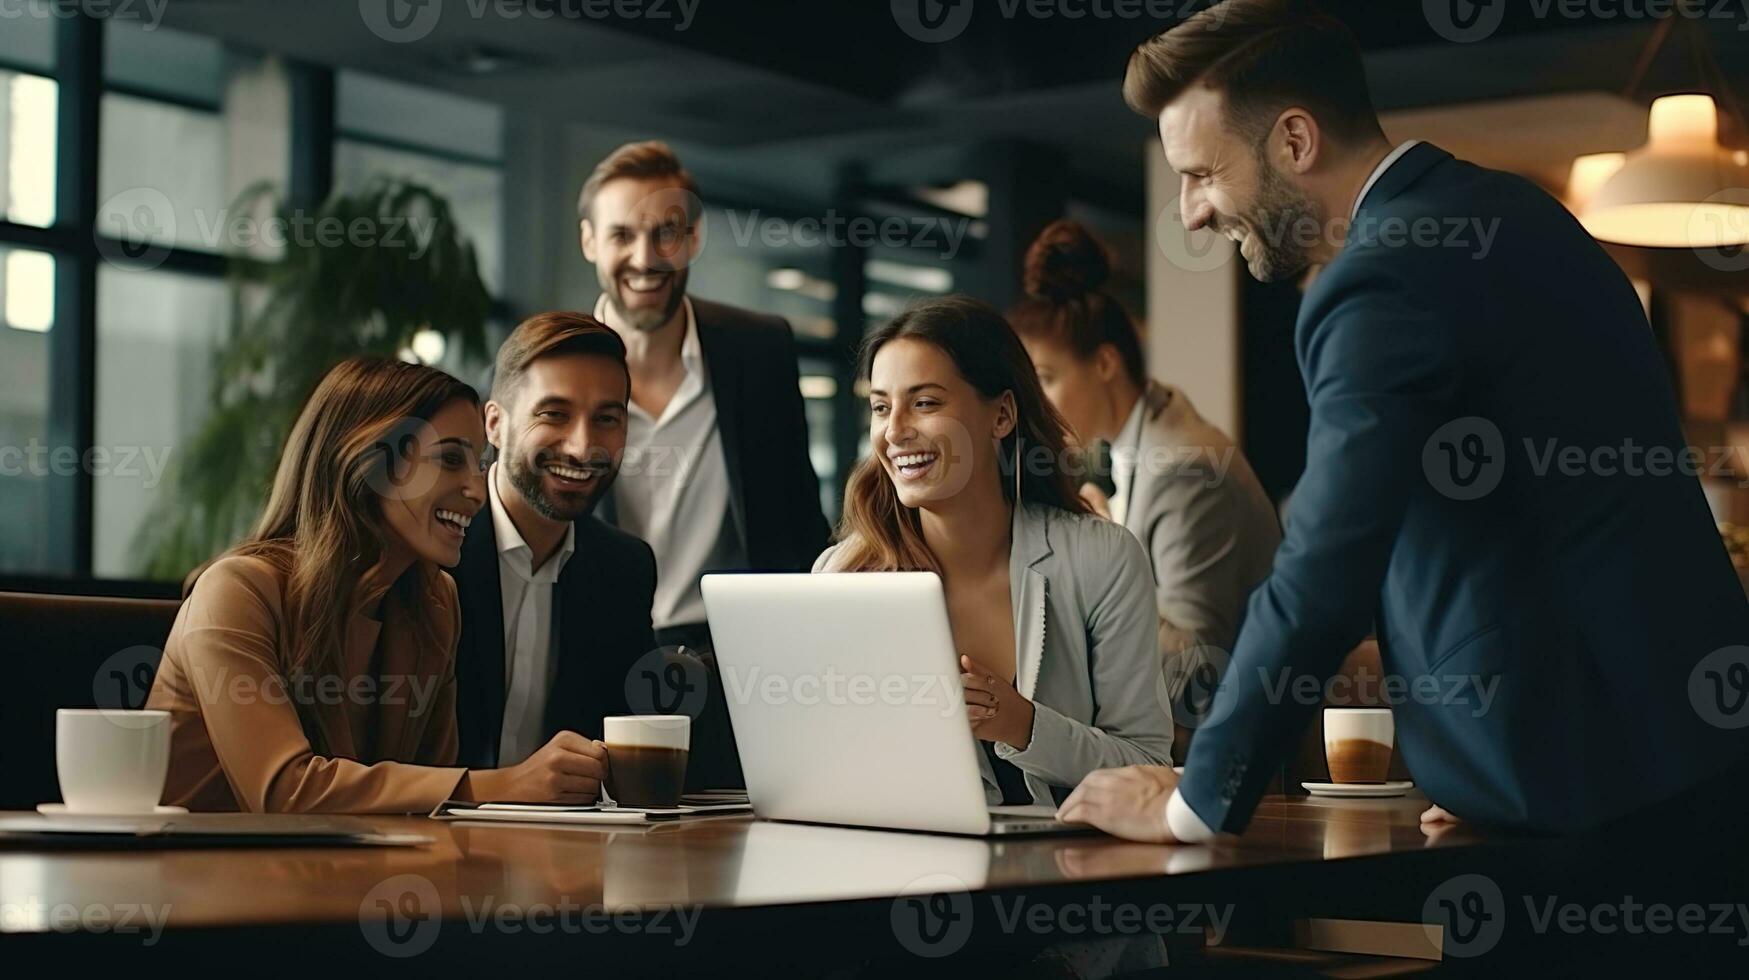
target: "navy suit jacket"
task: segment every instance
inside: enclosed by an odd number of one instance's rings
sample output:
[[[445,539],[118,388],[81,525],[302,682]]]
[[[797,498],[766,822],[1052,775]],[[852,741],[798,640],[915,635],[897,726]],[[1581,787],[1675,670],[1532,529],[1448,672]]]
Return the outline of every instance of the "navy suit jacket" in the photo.
[[[1749,728],[1730,730],[1703,701],[1704,657],[1749,640],[1749,609],[1696,478],[1675,465],[1685,444],[1666,365],[1628,279],[1563,206],[1526,180],[1463,162],[1421,143],[1385,172],[1364,200],[1346,246],[1306,293],[1295,329],[1296,351],[1311,406],[1307,468],[1292,498],[1285,536],[1269,577],[1252,595],[1227,673],[1193,744],[1180,792],[1193,811],[1216,831],[1242,831],[1278,764],[1320,703],[1303,678],[1329,679],[1346,653],[1376,624],[1403,756],[1429,799],[1467,820],[1536,831],[1582,830],[1652,804],[1711,777],[1745,755]]]
[[[544,712],[544,738],[566,729],[596,740],[602,737],[602,717],[631,713],[627,693],[628,677],[639,658],[655,647],[651,629],[651,611],[656,578],[654,557],[648,544],[589,515],[575,521],[575,548],[553,587],[558,662]],[[496,768],[506,695],[504,684],[504,628],[498,550],[491,512],[482,510],[465,536],[460,563],[453,570],[463,622],[456,653],[459,764],[474,768]]]

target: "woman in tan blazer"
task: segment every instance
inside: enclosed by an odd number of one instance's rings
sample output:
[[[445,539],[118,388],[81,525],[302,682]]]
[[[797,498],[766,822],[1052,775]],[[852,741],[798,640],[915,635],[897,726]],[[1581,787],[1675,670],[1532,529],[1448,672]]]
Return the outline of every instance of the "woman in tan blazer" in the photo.
[[[605,749],[598,743],[565,731],[517,767],[471,771],[457,766],[454,654],[460,623],[454,582],[439,566],[456,565],[467,526],[485,504],[480,454],[485,442],[478,398],[472,389],[438,370],[376,358],[354,358],[335,367],[311,395],[288,437],[264,516],[249,539],[196,574],[170,635],[146,706],[172,713],[172,756],[164,801],[196,809],[260,812],[424,812],[447,798],[571,803],[594,800],[604,771]]]

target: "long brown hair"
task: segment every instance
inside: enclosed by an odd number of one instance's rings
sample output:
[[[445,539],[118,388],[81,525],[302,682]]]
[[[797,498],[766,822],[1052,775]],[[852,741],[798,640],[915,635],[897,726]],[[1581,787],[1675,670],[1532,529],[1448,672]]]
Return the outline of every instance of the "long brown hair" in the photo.
[[[1025,295],[1009,313],[1010,322],[1020,337],[1043,338],[1064,345],[1083,361],[1091,357],[1105,344],[1112,344],[1120,356],[1128,378],[1139,387],[1146,385],[1146,364],[1137,328],[1119,302],[1101,288],[1110,276],[1111,264],[1105,249],[1082,225],[1064,218],[1049,225],[1028,248],[1022,281]]]
[[[475,389],[434,368],[376,357],[354,357],[335,366],[312,391],[287,437],[267,504],[254,532],[228,554],[264,558],[287,574],[283,608],[291,644],[281,663],[287,675],[338,673],[348,617],[364,601],[380,598],[355,595],[363,573],[378,562],[391,533],[381,514],[385,493],[397,483],[412,434],[450,402],[460,399],[479,406]],[[418,561],[380,596],[408,613],[422,647],[429,648],[439,642],[438,627],[424,598],[436,588],[441,572],[430,562]]]
[[[997,458],[1001,470],[1014,465],[1017,450],[1029,459],[1049,455],[1048,465],[1041,468],[1020,460],[1019,499],[1078,513],[1088,512],[1066,467],[1067,425],[1045,397],[1030,359],[1013,330],[997,310],[968,296],[951,296],[918,304],[870,334],[862,346],[858,377],[869,381],[875,357],[883,345],[898,339],[919,339],[942,350],[972,387],[989,400],[1011,391],[1018,413],[1016,428],[1001,440]],[[843,555],[833,563],[841,571],[941,571],[923,538],[918,510],[904,506],[879,460],[871,455],[856,466],[847,483],[843,517],[837,534]],[[1008,470],[1000,481],[1005,500],[1015,503],[1014,473]]]

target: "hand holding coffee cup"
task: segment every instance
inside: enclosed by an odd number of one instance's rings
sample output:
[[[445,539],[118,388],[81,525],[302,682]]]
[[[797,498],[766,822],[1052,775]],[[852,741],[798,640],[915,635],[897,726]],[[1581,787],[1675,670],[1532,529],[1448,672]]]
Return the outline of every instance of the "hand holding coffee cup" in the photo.
[[[677,806],[684,788],[689,746],[691,718],[685,715],[636,715],[604,718],[604,737],[608,758],[608,791],[618,805],[627,807],[664,808]]]
[[[86,709],[60,708],[56,714],[56,765],[63,801],[68,812],[99,814],[150,814],[158,805],[165,786],[170,755],[170,712],[160,710]]]
[[[1378,784],[1387,781],[1394,742],[1394,718],[1389,708],[1325,708],[1324,713],[1324,741],[1331,782],[1342,784]]]

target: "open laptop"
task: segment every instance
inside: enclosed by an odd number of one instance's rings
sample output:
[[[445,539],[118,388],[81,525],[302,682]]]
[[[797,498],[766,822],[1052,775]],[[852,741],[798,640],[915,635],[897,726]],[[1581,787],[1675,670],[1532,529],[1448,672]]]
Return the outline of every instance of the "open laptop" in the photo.
[[[724,691],[754,812],[760,818],[985,836],[1087,831],[1055,820],[1052,806],[990,807],[978,767],[981,750],[971,733],[940,579],[932,573],[864,573],[860,574],[733,574],[704,576],[702,587]]]

